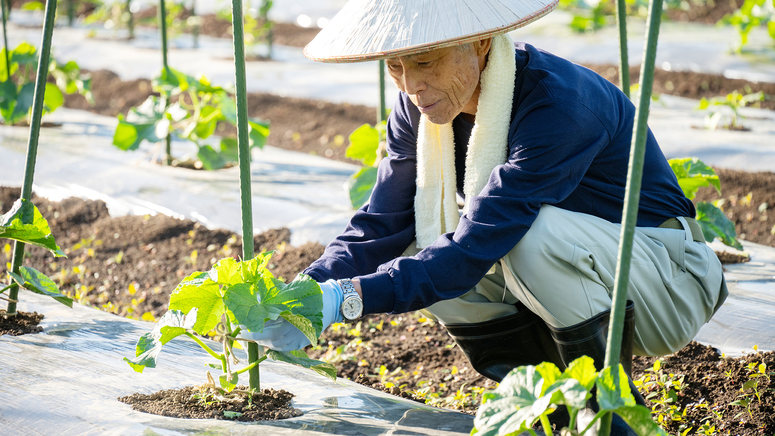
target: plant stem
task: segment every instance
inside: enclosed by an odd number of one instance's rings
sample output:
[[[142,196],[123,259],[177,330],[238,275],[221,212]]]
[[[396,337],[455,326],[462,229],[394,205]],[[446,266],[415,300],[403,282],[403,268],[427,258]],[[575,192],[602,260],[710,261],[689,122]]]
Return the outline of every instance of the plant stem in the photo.
[[[187,331],[183,333],[193,340],[198,344],[209,354],[214,358],[222,362],[223,356],[215,352],[211,348],[195,335],[191,334],[191,333]]]
[[[247,366],[241,369],[234,372],[231,373],[233,374],[241,374],[252,369],[262,362],[267,359],[268,356],[265,355],[258,359],[258,360],[254,361]]]
[[[240,185],[242,228],[243,260],[246,261],[254,258],[251,181],[250,166],[250,153],[248,131],[246,76],[242,0],[232,0],[232,16],[235,70],[238,142],[238,156],[240,172]],[[257,364],[249,372],[249,385],[251,389],[260,389],[260,377]],[[256,343],[248,343],[248,362],[252,364],[259,359],[261,351]]]
[[[646,142],[648,130],[647,122],[652,91],[654,68],[662,9],[662,0],[650,0],[648,16],[648,27],[639,83],[639,97],[635,115],[635,125],[632,141],[625,198],[615,282],[607,343],[605,365],[611,367],[615,385],[619,386],[619,366],[624,319],[634,235],[637,218]],[[601,423],[600,436],[610,435],[610,412]]]
[[[44,100],[50,57],[50,50],[55,20],[57,0],[46,0],[45,18],[37,71],[34,96],[30,126],[30,132],[27,151],[25,172],[21,197],[23,200],[30,201],[33,181]],[[15,241],[12,262],[12,271],[18,274],[24,258],[24,243]],[[13,300],[18,300],[18,285],[14,283],[10,287],[8,299]],[[9,302],[6,316],[16,316],[16,302]]]
[[[620,57],[620,85],[622,90],[629,99],[630,96],[630,80],[629,73],[628,50],[626,27],[626,0],[617,0],[617,6],[616,17],[619,33]]]
[[[542,414],[539,418],[543,428],[544,432],[548,435],[549,435],[553,434],[552,427],[547,415],[546,414]]]
[[[168,64],[167,28],[167,24],[166,20],[167,16],[166,11],[165,0],[159,0],[158,17],[161,39],[162,62],[163,62],[164,73],[169,77],[171,74]],[[166,155],[164,161],[165,165],[171,165],[172,161],[171,152],[171,135],[169,132],[165,139],[165,151]],[[165,111],[169,104],[169,101],[165,98]]]

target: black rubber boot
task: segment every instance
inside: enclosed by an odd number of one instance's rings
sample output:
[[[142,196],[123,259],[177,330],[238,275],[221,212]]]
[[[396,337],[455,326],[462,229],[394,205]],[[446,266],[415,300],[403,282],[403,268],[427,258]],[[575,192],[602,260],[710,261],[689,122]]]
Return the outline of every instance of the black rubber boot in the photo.
[[[514,368],[525,365],[537,365],[542,362],[562,362],[548,327],[543,320],[520,303],[517,303],[518,312],[512,315],[476,324],[445,324],[447,331],[467,357],[475,370],[481,374],[497,382],[501,382],[506,375]]]
[[[592,358],[598,371],[604,367],[610,317],[610,310],[607,310],[579,324],[565,328],[554,328],[549,326],[554,341],[557,345],[562,364],[561,369],[563,369],[574,360],[585,355]],[[622,338],[620,361],[628,377],[631,392],[635,398],[636,403],[645,406],[645,401],[631,380],[632,370],[632,355],[635,315],[633,302],[628,300],[626,307]],[[618,416],[614,414],[611,429],[611,436],[628,436],[635,435],[634,431]],[[595,412],[600,411],[594,396],[589,402],[589,407]]]

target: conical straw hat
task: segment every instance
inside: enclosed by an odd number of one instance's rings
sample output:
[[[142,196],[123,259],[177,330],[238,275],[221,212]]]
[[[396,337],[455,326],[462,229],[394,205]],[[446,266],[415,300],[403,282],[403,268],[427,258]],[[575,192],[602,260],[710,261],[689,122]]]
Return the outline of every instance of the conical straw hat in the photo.
[[[556,7],[558,0],[350,0],[342,9],[304,49],[305,56],[318,62],[354,62],[381,59],[402,55],[416,54],[438,48],[461,44],[482,39],[519,28],[549,13]]]

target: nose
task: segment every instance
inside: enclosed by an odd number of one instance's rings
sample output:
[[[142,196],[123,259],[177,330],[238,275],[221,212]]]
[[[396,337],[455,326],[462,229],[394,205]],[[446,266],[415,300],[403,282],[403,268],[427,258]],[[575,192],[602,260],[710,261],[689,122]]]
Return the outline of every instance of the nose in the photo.
[[[404,72],[404,92],[410,95],[415,95],[422,91],[426,89],[427,86],[424,79],[424,75],[420,72],[417,71],[410,68],[406,68]]]

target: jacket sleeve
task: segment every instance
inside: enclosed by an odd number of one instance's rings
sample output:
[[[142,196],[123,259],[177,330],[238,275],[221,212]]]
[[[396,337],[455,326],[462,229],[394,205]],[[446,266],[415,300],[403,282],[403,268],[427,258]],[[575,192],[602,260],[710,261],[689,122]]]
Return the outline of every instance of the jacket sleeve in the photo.
[[[369,201],[355,213],[345,230],[328,245],[323,255],[303,272],[318,281],[357,277],[375,272],[378,266],[401,255],[415,238],[414,204],[416,169],[416,132],[412,121],[419,121],[419,114],[413,106],[408,108],[404,99],[399,99],[387,122],[387,157],[380,162],[375,185]]]
[[[595,157],[610,141],[609,133],[591,110],[571,101],[551,101],[529,108],[521,109],[510,128],[508,161],[494,169],[487,184],[478,196],[471,198],[469,212],[463,216],[455,232],[442,235],[431,245],[413,257],[399,257],[379,266],[377,272],[359,278],[364,294],[364,313],[384,312],[401,313],[426,307],[438,301],[458,297],[474,287],[492,266],[518,243],[535,219],[542,204],[557,204],[567,197],[578,185]]]

